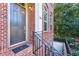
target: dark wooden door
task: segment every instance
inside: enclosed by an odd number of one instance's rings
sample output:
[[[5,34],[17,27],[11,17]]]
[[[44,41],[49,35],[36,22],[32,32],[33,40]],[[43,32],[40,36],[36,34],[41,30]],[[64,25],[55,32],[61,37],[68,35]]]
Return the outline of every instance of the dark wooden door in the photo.
[[[16,4],[12,3],[10,5],[10,45],[11,45],[25,41],[25,9]]]

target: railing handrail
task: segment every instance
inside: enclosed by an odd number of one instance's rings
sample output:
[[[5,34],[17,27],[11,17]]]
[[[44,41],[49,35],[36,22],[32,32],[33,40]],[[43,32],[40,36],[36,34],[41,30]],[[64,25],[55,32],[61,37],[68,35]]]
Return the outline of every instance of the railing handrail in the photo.
[[[46,40],[42,38],[44,44],[46,41],[47,44],[51,46]],[[35,33],[40,37],[41,37],[36,31]]]
[[[41,40],[41,39],[38,40],[42,41],[43,44],[45,45],[45,40],[44,39]],[[37,35],[41,37],[39,34],[36,33]],[[48,42],[46,42],[47,44],[51,45]],[[43,40],[43,41],[42,40]]]
[[[38,34],[38,32],[33,32],[35,33],[40,37],[43,39],[41,40],[42,39],[38,39],[43,42],[42,43],[45,45],[46,42],[48,44],[46,45],[49,49],[49,46],[53,48],[59,55],[63,55],[61,54],[52,46],[44,39]],[[52,52],[51,50],[50,52]]]
[[[40,48],[35,49],[34,52],[39,51],[37,50],[41,48],[40,47],[42,47],[43,47],[43,45],[49,48],[48,44],[47,46],[45,42],[41,40],[40,36],[35,32],[34,33],[34,37],[35,35],[38,39],[38,40],[42,42],[42,46],[40,46],[38,47]]]

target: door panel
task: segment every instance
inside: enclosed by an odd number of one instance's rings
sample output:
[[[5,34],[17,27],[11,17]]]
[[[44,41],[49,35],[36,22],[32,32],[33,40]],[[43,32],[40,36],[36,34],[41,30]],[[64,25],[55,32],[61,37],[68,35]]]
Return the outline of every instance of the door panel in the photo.
[[[16,4],[12,3],[10,5],[10,45],[12,45],[20,42],[25,41],[25,28],[24,30],[25,24],[25,12],[24,11],[26,10]]]

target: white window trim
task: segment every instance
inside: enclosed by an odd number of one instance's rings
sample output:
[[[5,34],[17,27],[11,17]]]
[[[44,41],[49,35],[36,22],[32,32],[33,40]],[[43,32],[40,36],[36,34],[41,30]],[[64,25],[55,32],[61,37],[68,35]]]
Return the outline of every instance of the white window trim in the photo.
[[[47,21],[44,20],[45,23],[46,21],[47,25],[47,30],[44,30],[44,32],[48,32],[48,14],[47,15]],[[48,13],[48,9],[47,12]],[[45,11],[46,13],[46,10]]]
[[[26,42],[26,40],[12,45],[10,45],[10,3],[8,3],[8,8],[7,6],[8,11],[7,9],[8,19],[7,20],[8,24],[7,22],[8,28],[8,46],[11,47],[21,44],[27,43]]]

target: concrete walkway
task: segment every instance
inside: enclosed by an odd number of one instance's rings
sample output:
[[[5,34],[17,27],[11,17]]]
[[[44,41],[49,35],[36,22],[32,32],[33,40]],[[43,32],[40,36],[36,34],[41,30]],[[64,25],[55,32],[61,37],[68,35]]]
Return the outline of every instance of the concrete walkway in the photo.
[[[53,42],[53,46],[57,51],[54,50],[54,55],[56,55],[56,56],[64,56],[68,54],[66,53],[66,47],[65,47],[65,43],[62,42],[57,42],[57,41],[55,41]],[[58,53],[60,53],[58,54]],[[61,54],[59,55],[59,54]],[[58,52],[57,51],[58,51]]]

